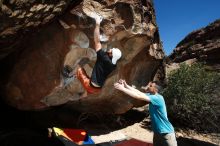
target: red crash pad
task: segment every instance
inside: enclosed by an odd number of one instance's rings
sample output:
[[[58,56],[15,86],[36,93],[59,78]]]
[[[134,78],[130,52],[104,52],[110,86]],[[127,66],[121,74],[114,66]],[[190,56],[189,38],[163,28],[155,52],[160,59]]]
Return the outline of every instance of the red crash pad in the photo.
[[[135,139],[129,139],[131,140],[127,140],[119,143],[113,146],[153,146],[153,144],[151,143],[146,142]]]

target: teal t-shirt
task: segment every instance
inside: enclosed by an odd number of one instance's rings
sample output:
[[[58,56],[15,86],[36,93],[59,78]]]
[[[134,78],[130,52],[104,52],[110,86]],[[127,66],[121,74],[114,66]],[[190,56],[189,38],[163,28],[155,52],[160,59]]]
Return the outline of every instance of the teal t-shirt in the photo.
[[[147,92],[147,96],[150,98],[149,111],[151,119],[152,127],[154,132],[157,133],[173,133],[174,131],[174,129],[172,125],[169,121],[167,117],[167,114],[165,102],[163,96],[159,94],[152,95],[148,93]]]

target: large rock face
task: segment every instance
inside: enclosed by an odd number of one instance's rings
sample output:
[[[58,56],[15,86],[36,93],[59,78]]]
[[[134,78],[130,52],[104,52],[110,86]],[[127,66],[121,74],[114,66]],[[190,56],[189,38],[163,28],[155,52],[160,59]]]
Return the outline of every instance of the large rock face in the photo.
[[[40,27],[48,23],[55,18],[65,10],[70,3],[70,0],[64,0],[48,1],[26,0],[1,0],[0,3],[0,55],[0,59],[4,58],[5,57],[12,52],[18,50],[20,45],[29,34],[35,30]]]
[[[3,50],[19,48],[20,51],[11,54],[4,58],[5,54],[2,54],[1,67],[6,68],[1,73],[1,95],[7,103],[19,109],[25,110],[42,109],[52,106],[68,103],[74,109],[84,112],[123,113],[135,106],[140,106],[145,103],[137,101],[118,91],[113,88],[113,83],[121,78],[126,79],[128,83],[134,85],[138,88],[144,85],[149,81],[155,78],[162,79],[163,75],[162,62],[164,55],[160,42],[158,31],[155,21],[155,16],[153,7],[151,1],[132,0],[128,1],[123,0],[113,1],[105,1],[86,0],[82,1],[74,2],[63,15],[53,21],[49,25],[45,25],[36,33],[30,35],[22,41],[18,40],[19,47],[15,47],[9,43],[5,42]],[[100,94],[93,95],[89,95],[85,98],[79,100],[79,96],[83,89],[79,81],[75,77],[68,78],[64,76],[63,71],[64,66],[69,66],[73,67],[80,61],[85,60],[86,55],[89,59],[84,67],[90,76],[96,58],[96,54],[93,49],[93,33],[95,25],[94,19],[90,17],[91,12],[99,13],[104,18],[101,24],[101,39],[106,41],[103,44],[103,49],[111,47],[117,47],[122,51],[123,55],[117,66],[117,69],[110,74]],[[2,32],[6,31],[6,28],[1,27]],[[30,3],[29,6],[33,7],[34,3]]]
[[[191,33],[182,40],[177,46],[169,57],[172,62],[176,62],[177,63],[185,61],[191,59],[196,59],[199,61],[205,61],[210,68],[211,69],[220,71],[220,20],[216,20],[216,21],[212,23],[206,27],[198,30]]]

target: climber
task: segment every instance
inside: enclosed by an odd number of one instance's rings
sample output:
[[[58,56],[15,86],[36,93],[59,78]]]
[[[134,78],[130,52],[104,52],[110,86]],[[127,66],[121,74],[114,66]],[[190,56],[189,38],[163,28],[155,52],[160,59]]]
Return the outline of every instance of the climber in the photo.
[[[110,49],[107,51],[106,52],[102,50],[102,45],[100,41],[100,24],[102,20],[102,17],[95,13],[92,13],[90,16],[95,19],[96,23],[96,25],[94,31],[94,40],[95,50],[97,54],[97,59],[92,72],[91,78],[89,78],[86,72],[82,66],[79,66],[76,73],[76,76],[82,84],[85,89],[85,92],[79,97],[86,97],[88,93],[89,94],[95,94],[100,92],[102,87],[104,84],[105,80],[106,80],[108,75],[116,68],[116,64],[119,59],[120,59],[122,54],[120,50],[118,48],[114,48]]]

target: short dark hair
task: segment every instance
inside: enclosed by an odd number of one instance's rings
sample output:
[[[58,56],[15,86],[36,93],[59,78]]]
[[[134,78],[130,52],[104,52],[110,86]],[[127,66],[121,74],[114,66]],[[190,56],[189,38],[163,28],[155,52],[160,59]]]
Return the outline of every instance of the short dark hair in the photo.
[[[152,83],[155,83],[155,86],[159,93],[162,89],[162,87],[161,87],[159,82],[157,81],[152,81]]]

